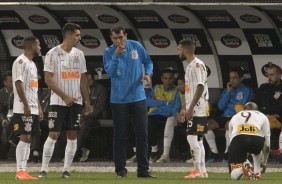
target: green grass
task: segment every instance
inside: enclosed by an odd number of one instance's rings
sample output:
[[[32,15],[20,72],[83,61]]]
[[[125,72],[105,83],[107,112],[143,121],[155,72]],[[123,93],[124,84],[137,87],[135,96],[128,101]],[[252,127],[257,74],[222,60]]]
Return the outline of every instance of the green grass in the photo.
[[[85,184],[89,183],[94,184],[198,184],[196,183],[203,184],[219,184],[234,183],[234,184],[255,182],[262,184],[262,183],[269,184],[277,184],[282,182],[282,173],[269,173],[263,174],[263,179],[258,181],[250,181],[243,178],[239,181],[231,181],[229,174],[225,173],[209,173],[209,179],[184,179],[183,177],[186,173],[152,173],[159,178],[153,179],[145,179],[137,178],[135,173],[129,173],[127,177],[122,179],[117,179],[114,173],[89,173],[73,172],[70,179],[61,179],[61,173],[48,173],[48,178],[34,181],[15,181],[15,173],[0,173],[0,184],[30,183],[37,184]],[[39,173],[29,173],[33,176],[35,176]]]

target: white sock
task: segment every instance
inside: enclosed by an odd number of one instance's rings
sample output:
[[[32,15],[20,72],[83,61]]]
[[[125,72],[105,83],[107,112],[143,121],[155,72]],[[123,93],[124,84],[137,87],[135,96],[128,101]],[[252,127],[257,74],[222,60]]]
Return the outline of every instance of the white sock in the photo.
[[[164,146],[163,155],[167,157],[168,156],[169,156],[170,149],[172,140],[174,135],[174,128],[177,123],[176,119],[173,116],[168,118],[167,119],[164,132]]]
[[[203,144],[203,140],[199,141],[198,141],[200,146],[201,154],[200,167],[202,173],[203,171],[203,173],[207,172],[205,164],[205,149]]]
[[[200,171],[200,167],[201,153],[200,147],[199,143],[197,139],[198,139],[198,136],[196,135],[188,135],[187,138],[188,142],[190,146],[191,155],[194,161],[194,170],[199,171]]]
[[[226,148],[224,153],[227,153],[228,151],[228,150],[230,143],[229,130],[226,130],[225,134],[226,142]]]
[[[231,171],[231,179],[234,180],[240,180],[243,175],[243,172],[241,166],[240,168],[236,168]]]
[[[255,173],[260,173],[261,167],[260,169],[261,161],[261,154],[256,155],[252,154],[253,161],[254,167],[254,173],[257,174]]]
[[[53,154],[54,149],[55,145],[55,144],[57,140],[53,140],[49,136],[45,142],[42,155],[42,164],[41,171],[45,171],[48,172],[48,165],[50,161]]]
[[[65,151],[65,155],[64,164],[63,172],[65,171],[69,171],[69,169],[71,165],[75,154],[77,149],[77,139],[72,140],[68,139],[67,138],[67,143]]]
[[[25,162],[27,151],[28,143],[22,142],[24,141],[19,141],[19,142],[16,148],[16,157],[17,167],[17,171],[21,170],[25,170],[25,166],[26,162]]]
[[[218,151],[216,143],[215,136],[214,132],[212,130],[208,130],[206,134],[205,135],[206,140],[210,148],[213,153],[218,154]]]
[[[30,146],[31,144],[30,143],[26,143],[27,145],[25,156],[24,161],[23,165],[24,163],[23,167],[24,165],[24,170],[26,170],[27,164],[28,158],[29,160],[30,152]]]
[[[279,147],[281,154],[282,152],[282,132],[280,132],[279,141]]]
[[[158,152],[158,145],[154,146],[151,146],[151,152]]]

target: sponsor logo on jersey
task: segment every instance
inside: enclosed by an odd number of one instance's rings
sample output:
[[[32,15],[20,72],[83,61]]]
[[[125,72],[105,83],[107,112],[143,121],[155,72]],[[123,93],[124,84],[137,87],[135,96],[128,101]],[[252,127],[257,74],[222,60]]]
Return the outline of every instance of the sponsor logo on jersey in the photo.
[[[49,118],[57,118],[57,112],[51,112],[53,111],[49,112],[48,117]]]
[[[258,133],[257,128],[255,125],[249,124],[240,124],[239,126],[238,124],[237,131],[239,134],[245,133],[250,134],[256,134]]]
[[[224,35],[226,36],[221,37],[221,40],[222,44],[226,46],[226,47],[233,48],[237,48],[241,46],[242,45],[242,41],[239,38],[229,34]]]
[[[30,87],[33,88],[38,88],[38,80],[30,80]]]
[[[29,16],[28,19],[32,22],[38,24],[45,24],[49,23],[49,19],[43,16],[34,14],[34,15]]]
[[[203,132],[205,128],[203,125],[199,125],[198,123],[197,128],[197,132]]]
[[[61,78],[64,79],[79,79],[80,77],[80,72],[70,71],[69,72],[67,71],[63,72],[61,72]]]

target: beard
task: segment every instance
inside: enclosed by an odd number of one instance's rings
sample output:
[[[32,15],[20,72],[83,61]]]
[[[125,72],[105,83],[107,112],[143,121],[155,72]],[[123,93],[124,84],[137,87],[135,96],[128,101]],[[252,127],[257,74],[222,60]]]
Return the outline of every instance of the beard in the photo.
[[[180,57],[179,58],[182,60],[186,60],[186,57],[182,54],[178,56]]]

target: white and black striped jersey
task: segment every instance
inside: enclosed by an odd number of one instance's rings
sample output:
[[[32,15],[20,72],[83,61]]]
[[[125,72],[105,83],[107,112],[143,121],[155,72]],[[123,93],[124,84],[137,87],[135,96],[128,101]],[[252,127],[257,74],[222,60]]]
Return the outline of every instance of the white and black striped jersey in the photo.
[[[229,128],[230,142],[235,136],[243,134],[248,135],[252,135],[264,137],[270,137],[270,127],[268,118],[262,113],[258,111],[250,110],[244,110],[240,112],[233,116],[229,123]]]
[[[185,93],[186,109],[190,109],[189,108],[195,95],[196,91],[198,85],[202,85],[204,86],[204,90],[197,104],[194,109],[194,116],[202,117],[207,116],[207,105],[209,96],[208,92],[207,77],[207,72],[206,68],[204,64],[200,59],[196,58],[194,60],[189,63],[186,69],[185,76]]]
[[[65,94],[69,96],[77,99],[76,104],[82,104],[82,96],[80,86],[81,74],[87,72],[86,67],[86,63],[84,53],[80,50],[74,47],[72,49],[69,53],[65,52],[61,47],[61,45],[58,45],[50,50],[46,55],[45,60],[44,67],[44,71],[53,73],[54,75],[53,77],[58,86]],[[57,94],[52,91],[51,94],[50,105],[58,105],[67,106],[64,102]]]
[[[34,62],[30,60],[23,54],[22,53],[14,62],[12,68],[12,72],[13,86],[14,96],[13,113],[17,113],[24,114],[24,106],[20,98],[16,89],[15,82],[20,80],[23,84],[24,89],[23,89],[32,114],[37,116],[39,112],[38,107],[38,77],[37,68]]]

